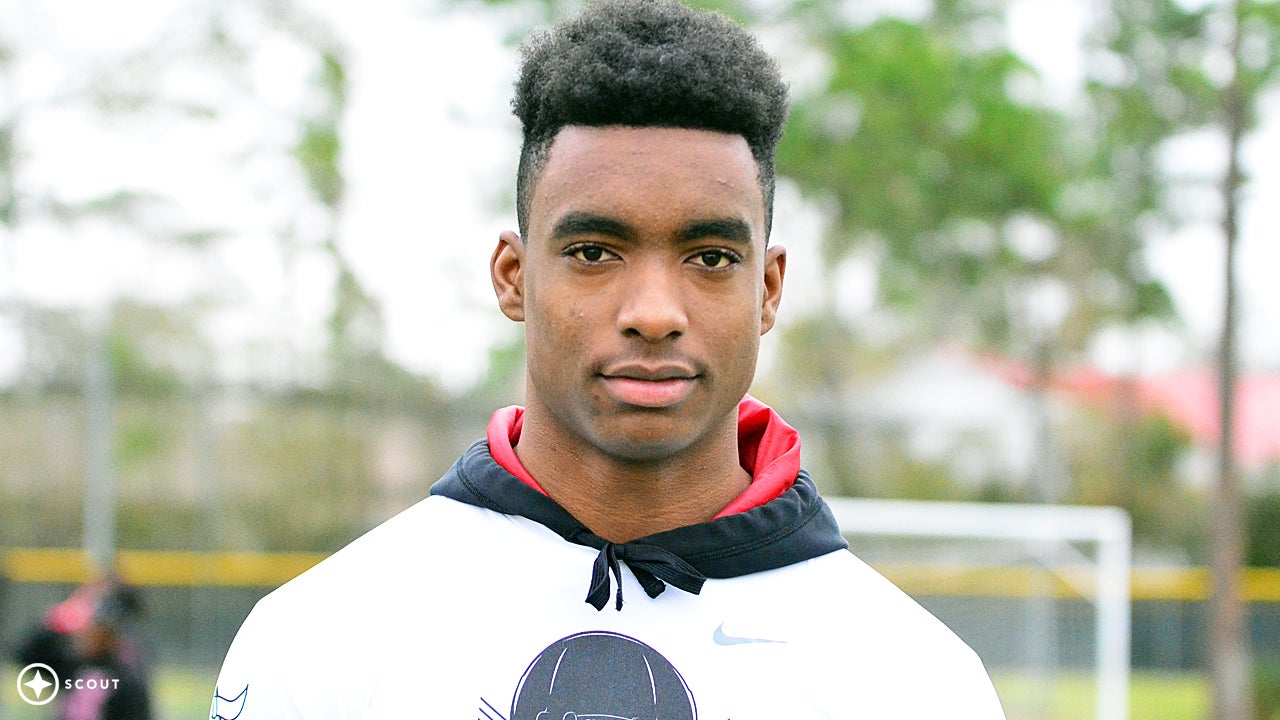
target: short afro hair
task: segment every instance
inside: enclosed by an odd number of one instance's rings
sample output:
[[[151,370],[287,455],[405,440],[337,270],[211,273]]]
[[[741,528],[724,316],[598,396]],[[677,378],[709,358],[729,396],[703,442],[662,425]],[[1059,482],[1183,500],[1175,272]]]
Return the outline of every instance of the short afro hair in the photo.
[[[523,63],[512,103],[514,113],[522,121],[523,141],[517,178],[517,218],[522,237],[526,236],[533,185],[545,165],[552,143],[563,126],[672,127],[709,130],[741,135],[746,140],[757,163],[765,203],[766,231],[771,224],[774,187],[774,153],[788,113],[788,92],[774,59],[764,52],[752,35],[720,13],[694,10],[675,0],[597,0],[575,16],[531,37],[522,47]]]

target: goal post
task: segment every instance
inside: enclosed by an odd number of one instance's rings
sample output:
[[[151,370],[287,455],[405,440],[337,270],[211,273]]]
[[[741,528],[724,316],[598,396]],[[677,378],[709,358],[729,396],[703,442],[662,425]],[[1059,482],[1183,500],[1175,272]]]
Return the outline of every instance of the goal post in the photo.
[[[1003,587],[1025,598],[1052,620],[1053,594],[1070,594],[1092,607],[1092,679],[1096,720],[1127,720],[1130,659],[1130,582],[1132,534],[1129,516],[1119,508],[1049,505],[965,503],[838,498],[827,498],[843,534],[851,540],[851,551],[876,568],[906,561],[926,572],[946,573],[945,567],[960,563],[1004,582],[988,582],[975,594],[998,595]],[[1019,583],[1014,580],[1027,577],[1027,568],[1050,579],[1051,583]],[[1039,642],[1051,632],[1031,625],[1027,642]],[[988,547],[967,558],[960,548],[976,544]],[[928,591],[904,587],[909,593],[926,595]]]

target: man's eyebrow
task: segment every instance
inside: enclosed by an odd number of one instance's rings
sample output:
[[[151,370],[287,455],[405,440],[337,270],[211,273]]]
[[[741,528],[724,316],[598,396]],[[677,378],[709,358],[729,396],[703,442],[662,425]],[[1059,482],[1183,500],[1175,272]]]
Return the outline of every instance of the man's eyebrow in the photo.
[[[553,228],[551,236],[555,238],[561,238],[582,235],[600,235],[624,240],[635,237],[634,229],[626,223],[606,216],[584,212],[570,212],[559,219]]]
[[[741,220],[730,218],[724,218],[695,222],[684,228],[680,234],[680,239],[684,241],[690,241],[708,238],[719,238],[740,245],[750,245],[752,238],[751,229],[747,223]]]

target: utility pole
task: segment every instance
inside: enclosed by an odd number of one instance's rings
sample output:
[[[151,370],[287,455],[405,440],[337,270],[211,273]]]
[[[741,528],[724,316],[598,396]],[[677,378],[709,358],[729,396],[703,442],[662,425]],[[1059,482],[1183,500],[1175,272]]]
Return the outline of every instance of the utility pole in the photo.
[[[115,553],[115,487],[113,397],[114,392],[109,343],[109,322],[98,322],[93,330],[87,360],[84,386],[85,424],[83,531],[82,548],[96,571],[104,572],[111,569]]]

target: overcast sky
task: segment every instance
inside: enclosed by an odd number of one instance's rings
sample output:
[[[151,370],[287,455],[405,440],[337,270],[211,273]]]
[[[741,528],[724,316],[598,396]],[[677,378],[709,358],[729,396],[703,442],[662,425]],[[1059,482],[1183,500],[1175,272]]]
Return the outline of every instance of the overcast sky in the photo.
[[[309,4],[331,20],[349,49],[351,96],[344,132],[343,167],[350,187],[339,238],[365,286],[381,301],[388,324],[388,350],[398,360],[458,388],[476,377],[487,348],[517,331],[495,309],[487,274],[487,258],[500,230],[514,226],[513,212],[498,203],[511,186],[518,130],[507,106],[516,60],[492,19],[473,13],[428,13],[409,0],[364,3],[312,0]],[[236,229],[236,238],[219,244],[204,266],[193,267],[108,223],[79,223],[71,234],[57,224],[25,223],[19,237],[0,237],[0,298],[18,294],[57,306],[93,308],[114,295],[138,293],[163,302],[211,282],[244,301],[215,320],[214,334],[230,343],[252,344],[285,334],[301,349],[320,347],[330,276],[323,260],[305,251],[290,285],[281,287],[281,256],[262,250],[280,245],[271,232],[290,225],[302,235],[324,219],[303,213],[283,218],[281,208],[306,208],[306,196],[290,197],[289,168],[243,158],[253,142],[287,148],[297,125],[262,121],[262,112],[223,107],[229,117],[216,134],[200,133],[194,125],[156,119],[125,128],[107,125],[90,113],[46,109],[24,128],[23,184],[31,190],[51,190],[64,199],[89,198],[115,186],[156,187],[179,198],[183,212],[207,224]],[[154,41],[184,10],[171,0],[124,0],[120,2],[0,0],[0,22],[9,41],[19,43],[18,65],[1,91],[28,108],[47,104],[57,87],[83,75],[82,67]],[[1269,130],[1252,140],[1245,157],[1254,181],[1248,190],[1240,264],[1246,361],[1255,368],[1280,368],[1280,294],[1272,277],[1280,266],[1277,232],[1280,169],[1260,159],[1280,157],[1279,107],[1273,102],[1266,114]],[[1215,224],[1199,223],[1151,242],[1150,265],[1170,286],[1190,328],[1191,346],[1158,333],[1144,345],[1142,367],[1154,371],[1203,358],[1216,340],[1221,294],[1221,244]],[[1039,66],[1051,96],[1068,98],[1079,80],[1078,32],[1084,0],[1018,0],[1011,19],[1013,48]],[[774,237],[791,251],[782,320],[805,312],[821,220],[784,188],[780,195]],[[251,62],[257,83],[284,108],[296,98],[308,65],[286,44],[265,45]],[[1223,165],[1222,141],[1208,132],[1182,140],[1167,156],[1171,171],[1212,177]],[[1132,343],[1112,336],[1101,341],[1097,361],[1118,371],[1130,363]],[[855,309],[869,305],[868,268],[853,265],[846,300]],[[185,82],[196,95],[230,94],[196,69]],[[1193,194],[1179,200],[1209,217],[1216,209],[1212,196]]]

